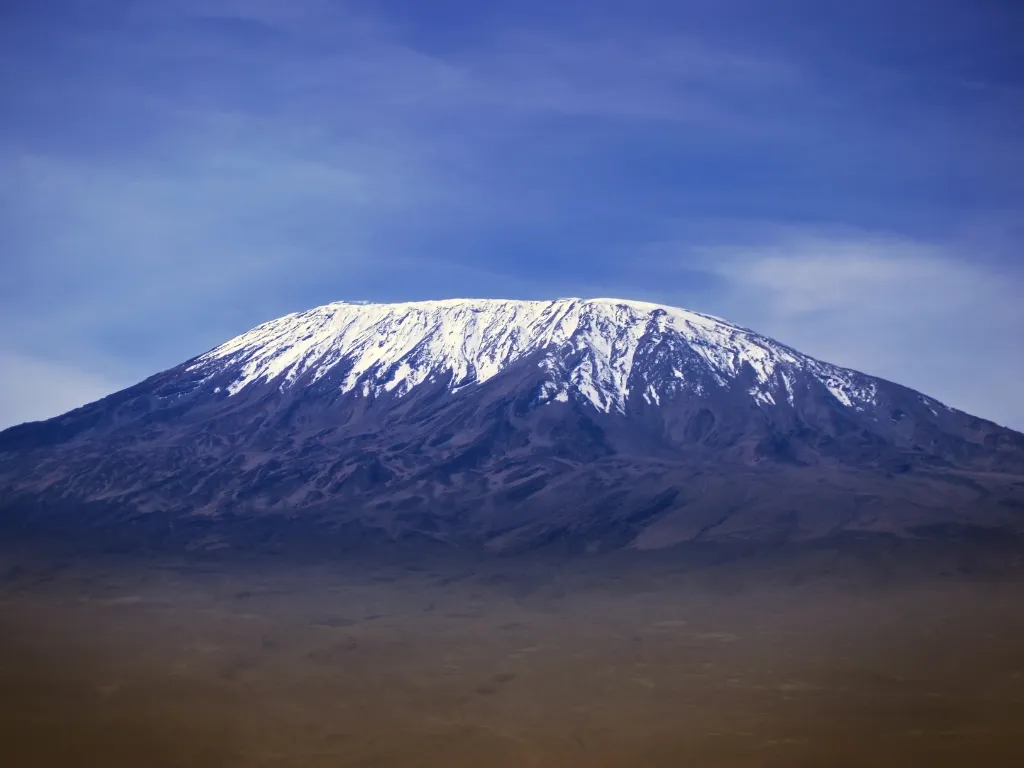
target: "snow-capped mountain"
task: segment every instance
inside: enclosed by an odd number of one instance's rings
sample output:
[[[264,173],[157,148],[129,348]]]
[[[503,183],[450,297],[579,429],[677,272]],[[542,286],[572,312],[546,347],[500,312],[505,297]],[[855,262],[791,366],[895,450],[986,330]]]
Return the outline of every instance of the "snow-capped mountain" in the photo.
[[[646,403],[659,403],[662,396],[687,392],[699,395],[708,381],[721,388],[746,375],[752,383],[748,393],[758,402],[773,404],[779,394],[792,403],[796,373],[805,372],[821,384],[843,405],[863,410],[874,405],[877,388],[868,376],[811,359],[786,346],[715,317],[666,306],[615,299],[562,299],[554,301],[454,300],[391,304],[335,303],[268,322],[202,355],[188,370],[205,372],[212,378],[225,371],[232,373],[226,390],[231,396],[254,384],[276,382],[283,388],[314,382],[338,370],[345,370],[338,390],[378,396],[388,392],[403,396],[425,381],[443,380],[451,391],[483,383],[523,358],[540,355],[537,363],[549,376],[543,394],[554,400],[578,399],[601,411],[625,413],[631,394],[639,391]],[[644,361],[660,352],[676,361],[656,377],[645,377]]]
[[[918,535],[956,525],[1024,532],[1024,436],[943,405],[905,387],[807,357],[791,347],[714,317],[665,306],[615,299],[550,301],[455,300],[393,304],[336,303],[271,321],[129,389],[49,421],[23,425],[0,433],[0,527],[85,533],[102,531],[191,546],[251,543],[301,530],[317,541],[371,534],[391,539],[417,535],[456,544],[506,549],[563,539],[588,547],[658,547],[691,540],[808,538],[852,531]]]

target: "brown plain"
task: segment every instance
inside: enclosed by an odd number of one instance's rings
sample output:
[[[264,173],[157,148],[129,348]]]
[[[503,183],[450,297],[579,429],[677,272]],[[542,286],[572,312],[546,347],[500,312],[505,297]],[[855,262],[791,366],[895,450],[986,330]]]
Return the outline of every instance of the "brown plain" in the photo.
[[[0,566],[0,765],[21,768],[56,766],[488,766],[905,766],[1024,766],[1024,578],[928,566],[926,575],[835,554],[804,553],[792,558],[687,567],[670,558],[557,558],[384,562],[362,559],[328,565],[135,562],[96,559],[52,564],[10,555]]]

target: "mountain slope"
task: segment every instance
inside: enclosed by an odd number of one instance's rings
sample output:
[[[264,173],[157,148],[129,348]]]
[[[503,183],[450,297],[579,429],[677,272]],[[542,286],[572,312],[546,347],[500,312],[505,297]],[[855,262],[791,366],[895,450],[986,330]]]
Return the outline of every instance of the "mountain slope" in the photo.
[[[414,533],[457,543],[504,548],[529,546],[560,536],[591,546],[662,546],[691,539],[782,539],[825,536],[845,530],[883,530],[907,535],[952,524],[1019,530],[1024,522],[1024,436],[959,412],[902,386],[825,363],[720,319],[669,307],[613,299],[546,301],[457,300],[385,305],[336,303],[269,322],[169,371],[62,417],[0,432],[0,502],[5,516],[22,524],[119,526],[127,521],[171,535],[190,520],[216,539],[217,521],[290,518],[323,532],[356,527],[394,538]]]

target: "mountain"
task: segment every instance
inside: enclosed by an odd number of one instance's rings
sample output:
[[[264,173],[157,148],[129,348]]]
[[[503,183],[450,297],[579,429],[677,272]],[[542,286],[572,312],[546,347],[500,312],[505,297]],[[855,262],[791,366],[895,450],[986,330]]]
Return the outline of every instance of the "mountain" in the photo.
[[[900,385],[813,359],[774,340],[711,316],[660,305],[614,299],[550,301],[455,300],[391,304],[336,303],[273,320],[131,388],[48,421],[20,425],[0,433],[0,520],[21,529],[135,532],[192,546],[229,546],[236,531],[300,529],[316,537],[371,535],[388,539],[420,537],[504,551],[560,540],[593,550],[616,547],[659,548],[686,541],[774,541],[826,537],[845,532],[883,532],[904,536],[973,528],[1015,535],[1024,529],[1024,436],[954,409]]]

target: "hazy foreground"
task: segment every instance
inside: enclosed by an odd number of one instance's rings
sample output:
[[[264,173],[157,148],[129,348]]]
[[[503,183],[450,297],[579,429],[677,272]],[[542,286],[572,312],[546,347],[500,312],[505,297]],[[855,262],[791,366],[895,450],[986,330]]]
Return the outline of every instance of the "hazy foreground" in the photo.
[[[404,552],[298,565],[279,560],[76,558],[54,563],[28,552],[4,554],[0,640],[0,766],[619,766],[1024,765],[1024,578],[1011,549],[988,558],[949,543],[938,550],[892,549],[791,551],[715,564],[705,555],[569,558],[550,555],[479,561]]]

